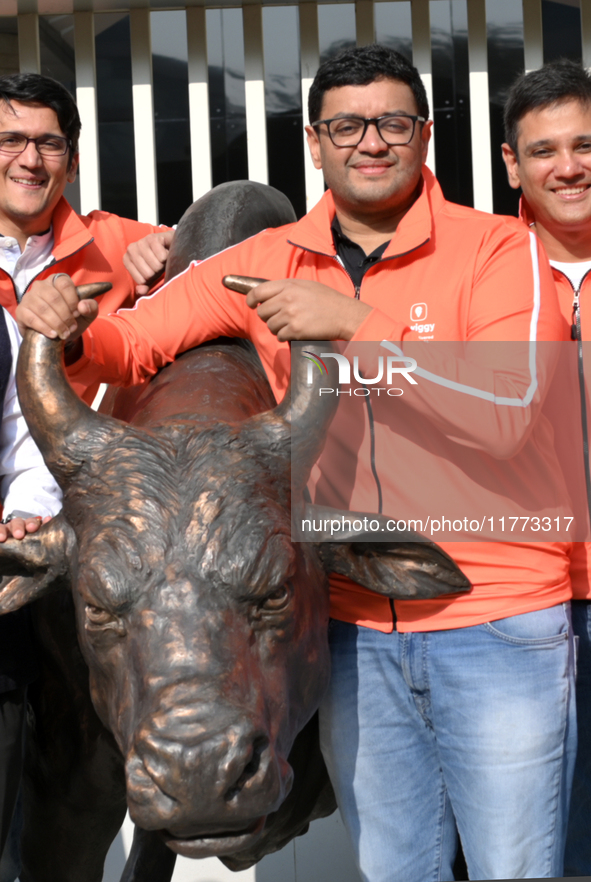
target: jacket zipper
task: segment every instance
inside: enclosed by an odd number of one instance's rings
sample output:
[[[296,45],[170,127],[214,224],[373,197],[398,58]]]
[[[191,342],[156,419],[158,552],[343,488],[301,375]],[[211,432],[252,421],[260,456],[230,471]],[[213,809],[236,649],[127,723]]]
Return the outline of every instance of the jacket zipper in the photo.
[[[580,293],[583,282],[591,270],[583,276],[576,289],[569,280],[574,292],[572,312],[571,339],[577,342],[577,363],[580,399],[582,432],[583,436],[583,450],[588,512],[591,524],[591,468],[589,460],[589,440],[585,385],[582,338],[580,307]]]
[[[94,237],[93,237],[73,252],[57,260],[54,259],[53,262],[48,264],[39,271],[30,281],[27,285],[23,294],[24,295],[32,284],[36,281],[43,272],[50,267],[56,266],[59,263],[70,258],[80,252],[94,241]]]
[[[370,396],[365,396],[365,400],[368,413],[368,417],[370,430],[371,448],[371,469],[375,480],[378,497],[378,511],[381,515],[383,507],[383,500],[381,484],[377,471],[375,461],[375,435],[373,411],[370,401]],[[339,255],[330,255],[310,249],[288,240],[289,244],[311,253],[326,257],[330,257],[338,263],[350,280],[353,286],[355,299],[360,300],[360,295],[361,285],[357,286],[355,285],[351,276],[338,256]],[[373,265],[395,259],[406,255],[416,250],[426,244],[430,240],[428,239],[406,252],[384,258],[382,258]],[[393,624],[393,630],[397,631],[397,618],[394,605],[394,601],[390,598],[389,600]]]
[[[53,261],[45,265],[29,282],[25,288],[20,299],[18,295],[14,280],[5,270],[1,270],[11,282],[17,304],[21,302],[24,295],[29,289],[30,287],[39,277],[45,270],[56,265],[61,262],[70,258],[78,253],[94,241],[94,237],[93,237],[79,248],[72,252],[57,260],[53,259]]]
[[[383,494],[381,484],[377,470],[375,458],[376,449],[375,446],[375,424],[372,406],[369,393],[364,399],[368,415],[368,421],[370,433],[370,465],[376,486],[378,501],[378,513],[383,514]],[[338,255],[333,257],[342,268],[349,278],[354,287],[355,299],[360,300],[360,294],[361,284],[355,285],[352,278],[341,259]],[[393,603],[391,603],[391,607],[394,624],[394,629],[396,629],[396,618]],[[374,263],[374,266],[383,261],[379,260]],[[363,389],[367,389],[366,384],[362,384]]]
[[[360,286],[355,286],[353,281],[350,275],[342,263],[337,255],[332,255],[302,246],[288,239],[288,243],[293,246],[307,252],[325,257],[328,257],[336,261],[341,266],[353,285],[355,293],[355,299],[360,299]],[[390,256],[385,258],[381,258],[372,265],[375,266],[380,263],[399,258],[407,255],[422,247],[430,241],[430,236],[429,238],[405,252]]]

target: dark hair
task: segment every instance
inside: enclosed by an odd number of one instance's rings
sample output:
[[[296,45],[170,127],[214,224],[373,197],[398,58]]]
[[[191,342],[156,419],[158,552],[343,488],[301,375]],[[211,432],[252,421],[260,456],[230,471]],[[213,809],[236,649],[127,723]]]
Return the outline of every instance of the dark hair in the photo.
[[[385,79],[398,80],[408,85],[412,91],[418,110],[418,115],[429,119],[429,107],[426,92],[418,70],[410,64],[404,56],[394,50],[379,44],[372,44],[366,46],[345,50],[335,57],[328,60],[319,67],[309,92],[308,105],[309,123],[315,123],[320,117],[324,95],[330,89],[352,85],[367,85],[375,81]]]
[[[81,123],[77,107],[73,97],[68,90],[53,78],[34,73],[21,73],[0,76],[0,100],[10,105],[12,100],[27,104],[47,106],[55,112],[61,130],[71,143],[69,158],[70,165],[74,153],[78,152],[78,143],[81,127]]]
[[[581,64],[567,59],[562,59],[548,63],[539,69],[520,75],[510,88],[504,110],[505,140],[517,156],[518,125],[521,119],[531,110],[544,107],[563,101],[574,100],[591,105],[591,77]]]

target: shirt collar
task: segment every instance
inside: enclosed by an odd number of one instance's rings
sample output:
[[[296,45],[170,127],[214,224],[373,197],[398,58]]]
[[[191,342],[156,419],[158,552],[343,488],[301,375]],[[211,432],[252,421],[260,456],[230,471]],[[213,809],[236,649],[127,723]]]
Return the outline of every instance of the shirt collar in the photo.
[[[35,234],[27,238],[24,251],[21,253],[36,251],[44,251],[49,242],[53,240],[53,230],[51,226],[49,229],[41,233]],[[0,247],[4,250],[12,250],[15,246],[19,248],[17,240],[14,237],[5,235],[0,233]]]
[[[428,168],[423,166],[423,184],[419,196],[401,220],[396,231],[384,253],[384,259],[407,253],[426,243],[432,235],[433,219],[446,203],[436,178]],[[335,205],[329,189],[317,204],[299,221],[290,229],[289,242],[307,250],[332,256],[337,256],[332,234],[332,222],[335,215]]]

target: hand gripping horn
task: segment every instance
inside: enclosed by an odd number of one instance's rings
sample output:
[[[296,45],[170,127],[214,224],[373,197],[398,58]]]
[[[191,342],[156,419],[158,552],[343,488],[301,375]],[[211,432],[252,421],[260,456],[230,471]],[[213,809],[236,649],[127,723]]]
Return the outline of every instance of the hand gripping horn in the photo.
[[[123,425],[114,419],[100,415],[91,409],[74,393],[65,376],[62,358],[64,343],[61,339],[52,340],[33,330],[27,329],[20,349],[17,370],[17,387],[22,410],[33,437],[42,454],[49,469],[64,490],[68,480],[92,454],[93,449],[102,444],[115,433],[124,431]],[[95,283],[77,287],[79,299],[95,297],[107,291],[112,287],[110,283]]]

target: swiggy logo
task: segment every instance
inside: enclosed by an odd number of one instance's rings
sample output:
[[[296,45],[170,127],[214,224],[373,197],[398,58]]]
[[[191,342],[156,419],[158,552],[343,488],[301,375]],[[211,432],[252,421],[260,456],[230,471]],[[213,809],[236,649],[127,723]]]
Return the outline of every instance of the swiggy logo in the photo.
[[[422,322],[426,321],[428,312],[427,303],[416,303],[411,306],[410,313],[410,317],[411,321],[416,322]]]
[[[410,312],[411,326],[411,330],[417,332],[419,335],[432,335],[435,328],[435,323],[429,323],[426,321],[428,313],[427,303],[416,303],[411,306]],[[420,336],[419,339],[433,339],[432,336],[424,337]]]

